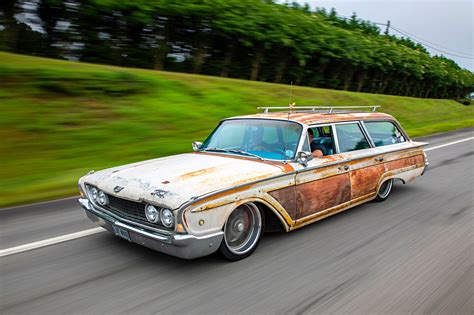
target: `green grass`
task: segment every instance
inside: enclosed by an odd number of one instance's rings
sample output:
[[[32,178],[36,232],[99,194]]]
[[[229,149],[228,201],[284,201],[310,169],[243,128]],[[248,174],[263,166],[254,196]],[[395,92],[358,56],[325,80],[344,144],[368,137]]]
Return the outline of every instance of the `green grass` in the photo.
[[[289,88],[284,85],[175,73],[78,63],[24,56],[0,52],[0,130],[2,140],[0,146],[1,163],[0,174],[0,206],[11,205],[44,200],[77,194],[76,180],[88,171],[145,159],[190,151],[192,141],[203,140],[221,118],[236,115],[255,113],[258,106],[281,106],[287,104]],[[294,87],[293,94],[297,104],[324,105],[382,105],[382,111],[394,115],[402,124],[412,137],[452,130],[474,125],[473,106],[464,106],[452,100],[422,99],[301,87]]]

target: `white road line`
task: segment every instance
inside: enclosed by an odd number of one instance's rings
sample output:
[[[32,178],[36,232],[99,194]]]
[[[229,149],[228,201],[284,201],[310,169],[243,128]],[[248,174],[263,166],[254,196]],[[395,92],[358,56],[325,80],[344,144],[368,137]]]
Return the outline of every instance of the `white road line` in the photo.
[[[53,200],[45,201],[34,203],[26,204],[15,206],[0,208],[0,211],[11,210],[19,208],[29,207],[34,206],[51,203],[52,202],[59,202],[68,200],[75,199],[79,198],[79,195],[75,196],[73,196],[69,197],[61,198]]]
[[[105,231],[106,230],[100,227],[96,227],[98,228],[94,228],[73,233],[44,240],[31,243],[27,244],[0,250],[0,257],[11,255],[18,253],[35,249],[71,240],[87,236]]]
[[[460,143],[467,141],[472,140],[474,139],[474,137],[469,137],[471,138],[467,138],[452,142],[441,145],[440,145],[433,147],[425,149],[425,151],[429,151],[437,149],[448,146]]]
[[[98,233],[105,231],[102,227],[98,227],[91,229],[77,232],[44,240],[27,244],[5,249],[0,250],[0,257],[11,255],[22,252],[35,249],[42,247],[75,239]],[[456,144],[474,139],[474,137],[469,137],[471,138],[467,138],[452,142],[425,149],[425,151],[429,151],[448,146]]]

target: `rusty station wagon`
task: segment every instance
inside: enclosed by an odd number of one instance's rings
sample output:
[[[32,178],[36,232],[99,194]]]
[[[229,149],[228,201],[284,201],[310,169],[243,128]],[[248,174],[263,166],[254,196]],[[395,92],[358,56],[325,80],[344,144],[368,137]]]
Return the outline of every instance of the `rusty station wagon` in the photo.
[[[203,143],[193,142],[194,152],[150,160],[90,173],[79,180],[79,187],[82,197],[78,200],[92,221],[126,240],[168,254],[188,259],[204,256],[219,250],[227,259],[236,260],[248,257],[257,247],[265,231],[283,230],[288,232],[371,200],[384,201],[389,196],[395,179],[406,183],[423,174],[428,163],[423,148],[427,143],[413,142],[392,116],[374,111],[377,107],[265,107],[263,113],[224,119]]]

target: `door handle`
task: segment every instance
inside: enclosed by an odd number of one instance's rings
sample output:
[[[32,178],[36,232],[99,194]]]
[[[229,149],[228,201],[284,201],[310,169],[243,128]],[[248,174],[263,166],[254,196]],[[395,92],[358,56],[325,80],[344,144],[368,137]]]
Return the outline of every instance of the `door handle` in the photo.
[[[384,158],[382,157],[377,157],[379,158],[374,159],[379,162],[383,162],[384,160]]]
[[[347,165],[343,165],[345,166],[340,166],[337,168],[341,171],[347,171],[351,168]]]

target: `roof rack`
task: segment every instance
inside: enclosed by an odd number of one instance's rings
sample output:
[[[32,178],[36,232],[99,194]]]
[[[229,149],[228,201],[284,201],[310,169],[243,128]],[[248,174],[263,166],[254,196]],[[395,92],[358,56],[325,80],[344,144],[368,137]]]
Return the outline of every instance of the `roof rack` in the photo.
[[[328,114],[334,113],[335,110],[342,110],[365,109],[363,110],[369,109],[373,112],[375,112],[377,108],[382,107],[377,105],[375,106],[295,106],[273,107],[259,107],[256,109],[262,109],[266,113],[272,110],[282,111],[287,110],[291,112],[297,112],[318,111],[327,111]]]

